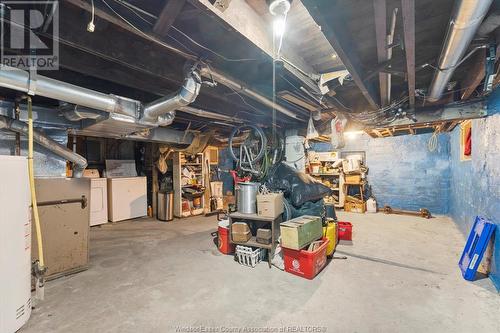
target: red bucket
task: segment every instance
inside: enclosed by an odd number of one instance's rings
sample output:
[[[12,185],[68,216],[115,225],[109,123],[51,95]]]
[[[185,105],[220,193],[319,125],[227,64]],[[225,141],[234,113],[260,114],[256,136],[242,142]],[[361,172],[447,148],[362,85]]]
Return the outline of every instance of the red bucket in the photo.
[[[234,244],[230,243],[230,236],[229,229],[221,226],[219,226],[218,229],[218,247],[221,253],[226,254],[230,254],[234,253],[235,249],[235,248]]]
[[[282,247],[285,267],[286,272],[309,279],[313,279],[324,267],[327,261],[327,257],[326,252],[329,241],[327,238],[322,238],[323,243],[316,251],[296,250],[285,248]]]

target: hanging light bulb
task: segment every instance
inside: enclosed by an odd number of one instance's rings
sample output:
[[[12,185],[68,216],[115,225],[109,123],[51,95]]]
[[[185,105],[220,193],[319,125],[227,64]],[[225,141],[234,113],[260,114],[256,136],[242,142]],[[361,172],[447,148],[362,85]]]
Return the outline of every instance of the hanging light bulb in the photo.
[[[280,37],[284,35],[286,26],[286,18],[282,16],[277,16],[273,21],[273,32],[276,37]]]
[[[291,6],[289,0],[272,0],[269,4],[269,10],[271,14],[272,14],[274,18],[273,23],[273,29],[274,35],[278,37],[282,37],[285,32],[286,22],[286,16],[289,11]]]
[[[289,0],[271,0],[269,4],[269,9],[270,13],[274,16],[281,15],[286,15],[290,9],[291,5]]]

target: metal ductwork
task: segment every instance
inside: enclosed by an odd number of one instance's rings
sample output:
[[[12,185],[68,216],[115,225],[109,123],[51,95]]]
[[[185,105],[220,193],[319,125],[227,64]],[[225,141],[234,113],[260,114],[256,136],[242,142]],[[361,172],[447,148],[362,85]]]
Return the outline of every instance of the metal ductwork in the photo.
[[[77,178],[81,178],[85,169],[87,166],[87,161],[85,158],[53,140],[44,134],[34,130],[33,133],[33,137],[34,141],[53,152],[55,154],[73,163],[73,177]],[[7,129],[28,136],[28,126],[26,123],[0,115],[0,128]]]
[[[435,73],[429,90],[428,101],[436,101],[440,99],[456,68],[460,62],[475,35],[477,30],[487,13],[493,0],[457,0],[454,9],[438,64],[438,68]]]
[[[24,70],[3,65],[0,65],[0,86],[12,89],[33,95],[37,95],[86,107],[111,113],[117,113],[130,116],[138,116],[141,103],[137,101],[110,94],[103,93],[39,75],[35,75],[31,76],[29,72]]]
[[[160,126],[167,126],[171,124],[175,117],[175,110],[188,105],[195,101],[199,93],[201,85],[201,77],[197,71],[191,71],[188,75],[179,91],[170,95],[166,96],[146,105],[144,108],[143,115],[141,119],[146,122],[158,122]]]
[[[138,130],[149,127],[165,126],[171,124],[175,116],[175,109],[192,103],[196,98],[199,92],[201,84],[201,79],[195,67],[191,69],[182,87],[178,92],[145,105],[139,101],[111,94],[106,94],[39,75],[31,76],[29,72],[17,68],[0,65],[0,87],[5,87],[33,95],[37,95],[58,100],[92,109],[106,112],[117,116],[119,121],[138,124]],[[69,119],[74,118],[76,109],[71,114],[66,116]]]

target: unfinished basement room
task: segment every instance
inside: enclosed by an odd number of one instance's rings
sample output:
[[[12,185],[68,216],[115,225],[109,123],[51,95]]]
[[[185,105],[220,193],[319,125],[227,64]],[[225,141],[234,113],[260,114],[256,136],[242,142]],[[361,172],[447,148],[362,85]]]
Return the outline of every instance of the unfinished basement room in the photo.
[[[500,333],[500,0],[0,0],[0,333],[273,332],[292,333],[375,332]]]

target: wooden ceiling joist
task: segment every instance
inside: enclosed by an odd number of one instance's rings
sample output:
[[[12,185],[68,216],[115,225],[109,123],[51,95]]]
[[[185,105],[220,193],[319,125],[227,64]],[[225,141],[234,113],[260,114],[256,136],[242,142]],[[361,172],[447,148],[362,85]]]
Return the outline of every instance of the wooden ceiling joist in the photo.
[[[335,9],[329,13],[325,13],[320,10],[321,3],[325,2],[329,4],[333,7],[342,5],[338,1],[330,0],[303,0],[303,3],[322,30],[325,36],[337,54],[344,65],[351,75],[353,80],[371,107],[377,109],[379,105],[374,86],[371,82],[362,80],[366,75],[362,68],[361,61],[352,44],[351,37],[345,28],[347,25],[341,15],[336,14]],[[330,15],[335,15],[334,19],[330,19]]]
[[[409,100],[410,108],[414,108],[415,104],[415,0],[401,0],[402,10],[405,49],[407,70],[408,89],[409,95]]]
[[[470,71],[468,77],[464,80],[463,85],[465,89],[461,97],[462,100],[466,100],[472,96],[472,95],[483,79],[485,75],[486,65],[486,55],[487,49],[479,49],[474,57],[474,64]]]
[[[374,0],[373,3],[374,7],[375,23],[375,29],[377,50],[377,54],[378,62],[382,63],[388,60],[386,47],[387,45],[387,15],[386,0]],[[388,82],[389,78],[387,73],[379,72],[379,86],[381,106],[383,107],[388,104]]]
[[[163,37],[166,36],[169,30],[185,4],[186,0],[169,0],[164,6],[153,28],[153,32]]]

